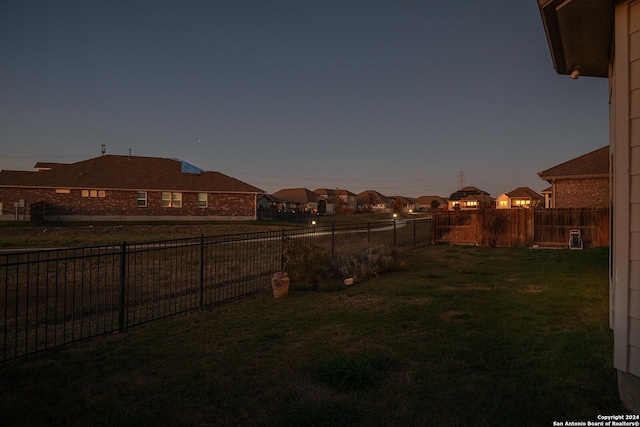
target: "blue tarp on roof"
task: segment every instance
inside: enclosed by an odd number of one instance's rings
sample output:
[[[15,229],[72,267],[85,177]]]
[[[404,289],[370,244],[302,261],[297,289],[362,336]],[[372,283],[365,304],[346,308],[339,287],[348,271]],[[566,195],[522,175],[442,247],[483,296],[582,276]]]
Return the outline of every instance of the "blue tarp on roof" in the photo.
[[[184,161],[181,161],[181,172],[183,173],[187,173],[199,175],[202,171],[201,169]]]

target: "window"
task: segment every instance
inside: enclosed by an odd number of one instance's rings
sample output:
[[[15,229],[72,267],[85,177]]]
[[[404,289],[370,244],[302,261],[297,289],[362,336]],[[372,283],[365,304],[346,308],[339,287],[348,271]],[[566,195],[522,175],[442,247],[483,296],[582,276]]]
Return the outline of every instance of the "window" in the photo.
[[[466,204],[468,206],[477,206],[478,204],[478,202],[476,201],[467,201]]]
[[[501,207],[507,207],[507,200],[500,200],[499,205]]]
[[[147,193],[145,192],[137,192],[136,195],[136,203],[137,207],[147,207]]]
[[[208,202],[208,194],[206,193],[199,193],[198,196],[198,207],[203,208],[207,208]]]
[[[57,194],[70,194],[70,189],[56,189],[55,192]]]
[[[162,195],[162,207],[181,207],[182,205],[182,193],[163,192]]]
[[[106,196],[106,192],[103,190],[81,190],[81,193],[82,197],[87,197],[94,198],[99,197],[103,198]]]

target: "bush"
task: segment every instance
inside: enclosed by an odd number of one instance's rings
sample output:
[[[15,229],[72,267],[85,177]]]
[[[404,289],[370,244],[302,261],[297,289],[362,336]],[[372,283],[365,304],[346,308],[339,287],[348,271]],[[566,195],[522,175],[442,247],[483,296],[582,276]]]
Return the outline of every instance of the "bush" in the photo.
[[[375,246],[367,246],[363,248],[358,248],[350,253],[341,253],[336,255],[332,262],[332,269],[333,275],[336,279],[341,280],[348,278],[353,278],[355,283],[361,281],[395,270],[401,265],[400,252],[396,250],[392,250],[383,244]]]
[[[296,241],[290,243],[287,255],[287,264],[286,271],[293,282],[304,282],[310,284],[314,289],[323,280],[328,277],[328,271],[331,265],[330,258],[326,250],[314,244]]]

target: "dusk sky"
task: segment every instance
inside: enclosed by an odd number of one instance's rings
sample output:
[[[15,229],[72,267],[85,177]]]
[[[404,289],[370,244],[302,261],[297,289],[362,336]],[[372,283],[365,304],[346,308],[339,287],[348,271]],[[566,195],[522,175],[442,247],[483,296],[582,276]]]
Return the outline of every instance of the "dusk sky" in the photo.
[[[39,161],[71,163],[99,156],[102,143],[110,154],[179,158],[207,170],[222,172],[269,192],[289,187],[344,188],[355,193],[374,188],[387,196],[449,195],[458,189],[461,171],[465,182],[496,196],[525,185],[539,192],[548,186],[536,173],[608,144],[608,79],[582,77],[575,81],[555,73],[536,0],[382,1],[369,0],[223,1],[63,1],[3,0],[0,4],[0,169],[30,169]]]

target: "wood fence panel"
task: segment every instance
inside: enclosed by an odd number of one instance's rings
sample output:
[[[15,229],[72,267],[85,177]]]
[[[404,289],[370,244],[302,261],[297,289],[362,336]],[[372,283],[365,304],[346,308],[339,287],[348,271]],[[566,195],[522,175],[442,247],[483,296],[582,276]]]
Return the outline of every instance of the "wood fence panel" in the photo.
[[[588,209],[547,209],[541,210],[527,209],[489,210],[494,215],[504,215],[508,217],[506,229],[500,233],[497,242],[497,246],[508,247],[528,247],[535,245],[546,247],[564,247],[568,246],[570,230],[579,229],[585,247],[609,246],[610,232],[610,219],[609,208]],[[467,244],[482,245],[487,243],[486,232],[482,228],[476,212],[447,212],[435,214],[432,220],[432,243]]]

